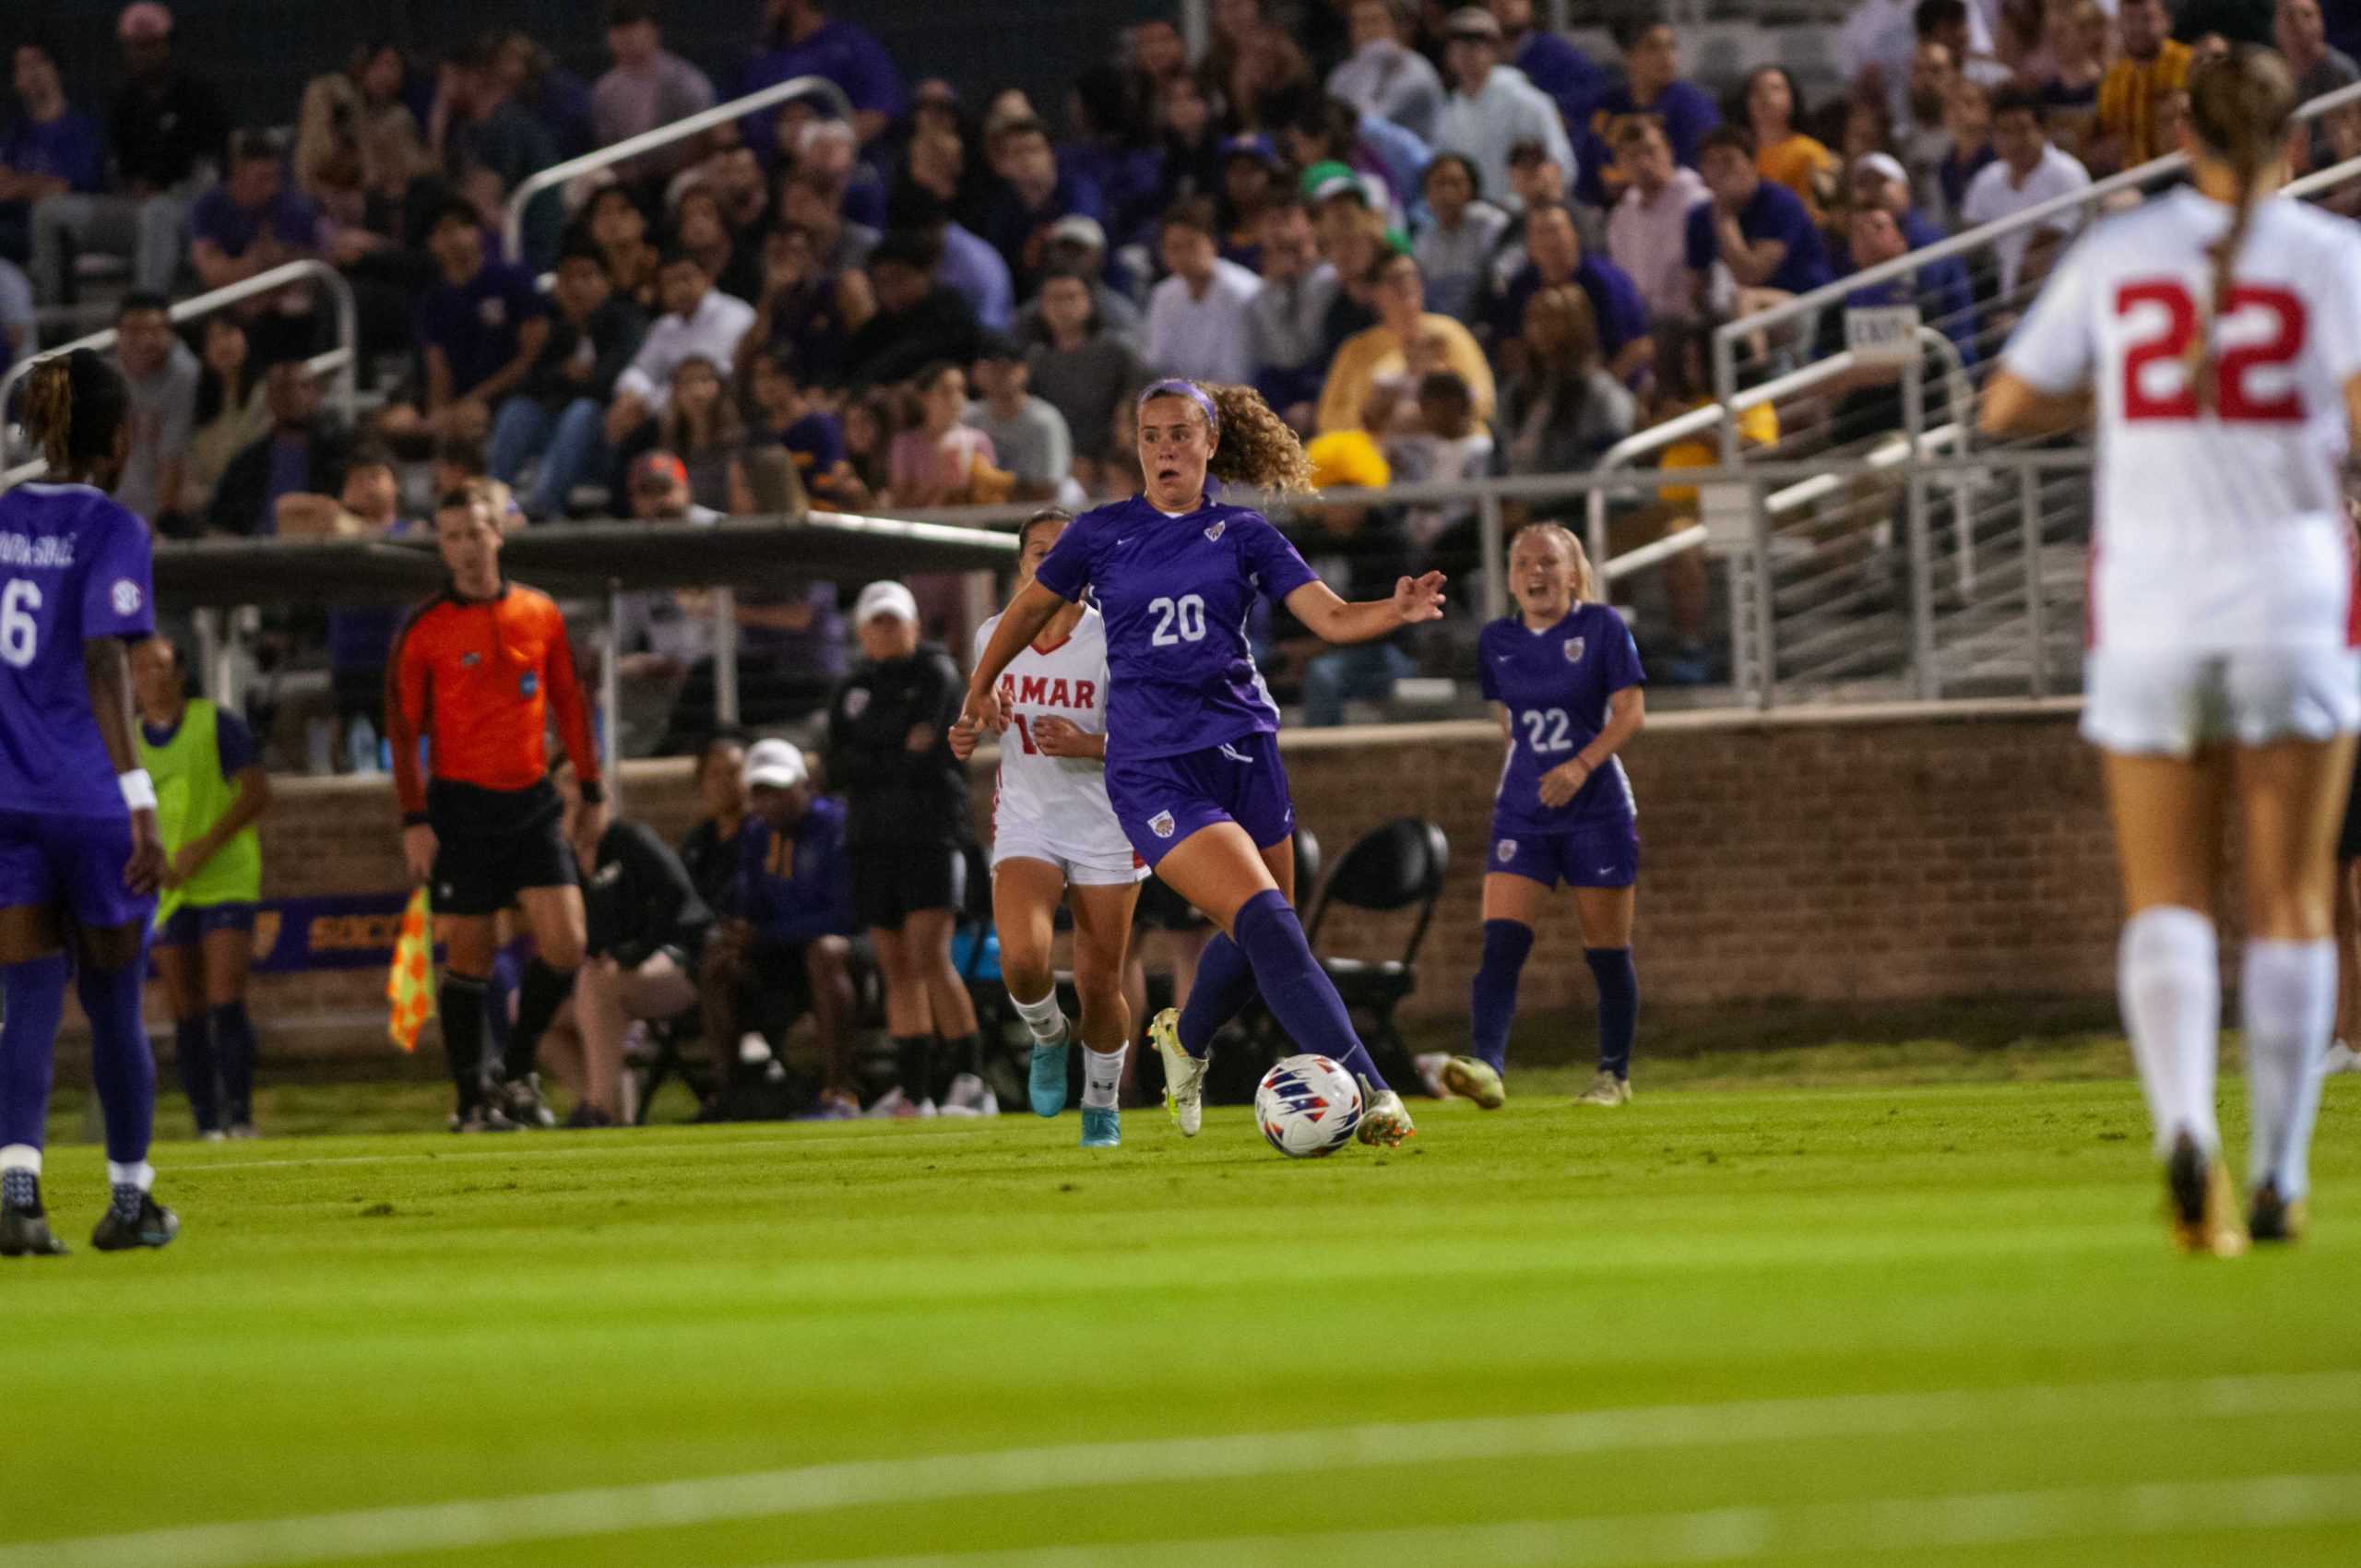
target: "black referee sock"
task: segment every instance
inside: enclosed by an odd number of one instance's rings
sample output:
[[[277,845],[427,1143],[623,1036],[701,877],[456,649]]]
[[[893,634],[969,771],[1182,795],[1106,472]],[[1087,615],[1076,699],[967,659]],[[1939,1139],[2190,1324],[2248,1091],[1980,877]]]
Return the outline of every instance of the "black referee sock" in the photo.
[[[575,971],[558,970],[536,957],[528,968],[519,987],[516,1015],[511,1028],[504,1059],[504,1077],[511,1082],[522,1080],[536,1070],[538,1044],[571,992]]]
[[[939,1039],[931,1094],[939,1106],[946,1100],[953,1081],[962,1074],[979,1074],[981,1051],[980,1035],[972,1033],[954,1039]]]
[[[895,1037],[894,1043],[899,1083],[905,1096],[913,1105],[931,1095],[937,1043],[931,1034],[910,1037]]]
[[[457,1091],[458,1109],[463,1115],[481,1105],[483,1098],[482,1072],[485,1053],[484,1028],[486,985],[482,979],[446,972],[440,986],[438,998],[442,1031],[450,1073]]]

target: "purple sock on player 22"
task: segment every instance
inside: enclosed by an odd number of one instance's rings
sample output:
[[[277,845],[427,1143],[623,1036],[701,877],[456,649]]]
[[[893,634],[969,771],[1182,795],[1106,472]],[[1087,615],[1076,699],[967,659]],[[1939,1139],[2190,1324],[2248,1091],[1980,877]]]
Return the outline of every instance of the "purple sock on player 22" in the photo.
[[[1533,927],[1516,921],[1490,920],[1484,921],[1481,962],[1471,987],[1471,1053],[1499,1072],[1505,1071],[1505,1053],[1516,1004],[1521,971],[1535,942]]]
[[[1233,923],[1240,947],[1250,956],[1263,998],[1280,1026],[1301,1051],[1331,1057],[1377,1090],[1388,1087],[1356,1033],[1342,1000],[1312,954],[1294,909],[1275,888],[1258,894],[1240,909]]]
[[[1178,1037],[1184,1050],[1192,1057],[1205,1057],[1216,1032],[1239,1016],[1254,994],[1255,973],[1243,950],[1228,935],[1217,935],[1204,948],[1187,1001],[1178,1019]]]
[[[155,1096],[155,1068],[142,1016],[142,995],[146,968],[144,950],[136,961],[121,968],[102,971],[84,965],[77,981],[77,993],[92,1028],[92,1077],[101,1100],[108,1159],[116,1164],[136,1165],[145,1161],[152,1135]]]
[[[44,1146],[46,1115],[52,1080],[54,1040],[62,1017],[69,968],[63,953],[0,968],[0,1000],[5,1000],[5,1021],[0,1021],[0,1146],[19,1145],[39,1148]]]

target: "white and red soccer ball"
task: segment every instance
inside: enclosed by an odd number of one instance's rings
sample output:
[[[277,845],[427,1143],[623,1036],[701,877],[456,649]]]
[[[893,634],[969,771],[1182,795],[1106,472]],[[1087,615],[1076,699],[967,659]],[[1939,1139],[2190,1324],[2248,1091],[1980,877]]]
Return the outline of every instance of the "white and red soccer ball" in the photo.
[[[1351,1142],[1364,1111],[1363,1094],[1358,1081],[1338,1063],[1323,1056],[1301,1054],[1282,1059],[1263,1078],[1254,1096],[1257,1124],[1270,1146],[1290,1158],[1305,1158],[1323,1157]]]

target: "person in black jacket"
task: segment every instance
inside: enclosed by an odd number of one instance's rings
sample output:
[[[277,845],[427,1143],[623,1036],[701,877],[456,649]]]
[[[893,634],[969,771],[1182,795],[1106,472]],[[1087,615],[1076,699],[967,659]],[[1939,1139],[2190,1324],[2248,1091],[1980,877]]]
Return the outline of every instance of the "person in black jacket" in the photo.
[[[587,933],[585,959],[576,972],[573,992],[543,1039],[543,1051],[554,1071],[575,1095],[575,1109],[565,1124],[574,1127],[611,1126],[629,1120],[622,1072],[625,1036],[633,1019],[666,1020],[694,1009],[700,1002],[696,978],[715,917],[693,885],[678,856],[653,831],[635,822],[611,821],[591,852],[585,853],[576,826],[585,806],[572,765],[561,762],[552,776],[564,805],[564,834],[582,861]]]
[[[519,499],[527,516],[538,521],[563,513],[571,489],[597,469],[602,460],[605,415],[617,378],[637,352],[647,327],[647,315],[632,299],[613,293],[602,252],[586,239],[568,249],[559,262],[548,339],[522,386],[498,406],[490,437],[489,472],[501,482],[516,486],[528,464],[540,458],[535,482]]]
[[[700,806],[705,814],[682,840],[679,854],[701,897],[716,913],[729,913],[742,866],[742,843],[750,821],[749,791],[743,777],[747,757],[747,741],[738,733],[724,731],[708,738],[699,754],[694,778]]]
[[[854,910],[870,935],[884,979],[887,1023],[896,1049],[901,1098],[881,1103],[922,1113],[929,1103],[955,1113],[997,1113],[979,1075],[979,1043],[974,1005],[951,957],[951,939],[964,898],[970,820],[965,768],[949,749],[949,731],[964,702],[965,683],[951,658],[939,647],[920,644],[916,599],[900,582],[869,584],[857,600],[854,619],[863,658],[836,691],[830,708],[827,756],[829,781],[848,800]]]
[[[766,738],[743,753],[743,782],[751,810],[735,839],[740,860],[726,918],[707,949],[702,978],[705,1028],[718,1069],[718,1099],[726,1104],[748,1067],[771,1050],[761,1025],[785,1030],[808,1011],[813,1020],[823,1063],[819,1114],[828,1117],[859,1114],[849,1054],[855,1000],[849,968],[853,916],[842,803],[815,795],[801,749],[784,740]]]
[[[316,506],[332,508],[342,489],[345,468],[353,444],[348,431],[321,413],[321,393],[316,381],[303,362],[289,361],[273,364],[267,374],[265,398],[274,422],[270,432],[232,457],[215,488],[205,522],[208,530],[250,537],[273,537],[279,532],[279,503],[295,495],[313,496]]]

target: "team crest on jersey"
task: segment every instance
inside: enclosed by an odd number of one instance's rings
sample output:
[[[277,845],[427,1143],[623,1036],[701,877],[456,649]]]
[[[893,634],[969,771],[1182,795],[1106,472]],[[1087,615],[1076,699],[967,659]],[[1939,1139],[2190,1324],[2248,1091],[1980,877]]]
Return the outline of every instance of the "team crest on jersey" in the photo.
[[[1518,846],[1517,841],[1513,838],[1503,838],[1498,842],[1496,853],[1499,860],[1503,862],[1511,861],[1516,857]]]
[[[144,601],[144,593],[137,584],[128,579],[119,579],[113,586],[111,592],[111,605],[116,615],[128,616],[138,612]]]
[[[539,688],[538,674],[529,671],[520,675],[519,683],[520,695],[524,698],[529,700],[537,695]]]
[[[858,719],[867,707],[870,698],[870,694],[867,688],[856,688],[850,690],[846,694],[844,704],[845,718],[848,720]]]
[[[1584,657],[1586,647],[1586,638],[1578,636],[1567,640],[1563,646],[1566,659],[1570,662],[1580,662]]]
[[[481,660],[481,653],[474,651],[469,651],[463,654],[460,661],[464,669],[473,669],[479,666]]]
[[[1159,838],[1169,839],[1177,829],[1175,820],[1169,811],[1162,811],[1149,819],[1148,827]]]
[[[1210,541],[1217,541],[1226,531],[1226,519],[1215,523],[1204,530],[1205,538]]]

